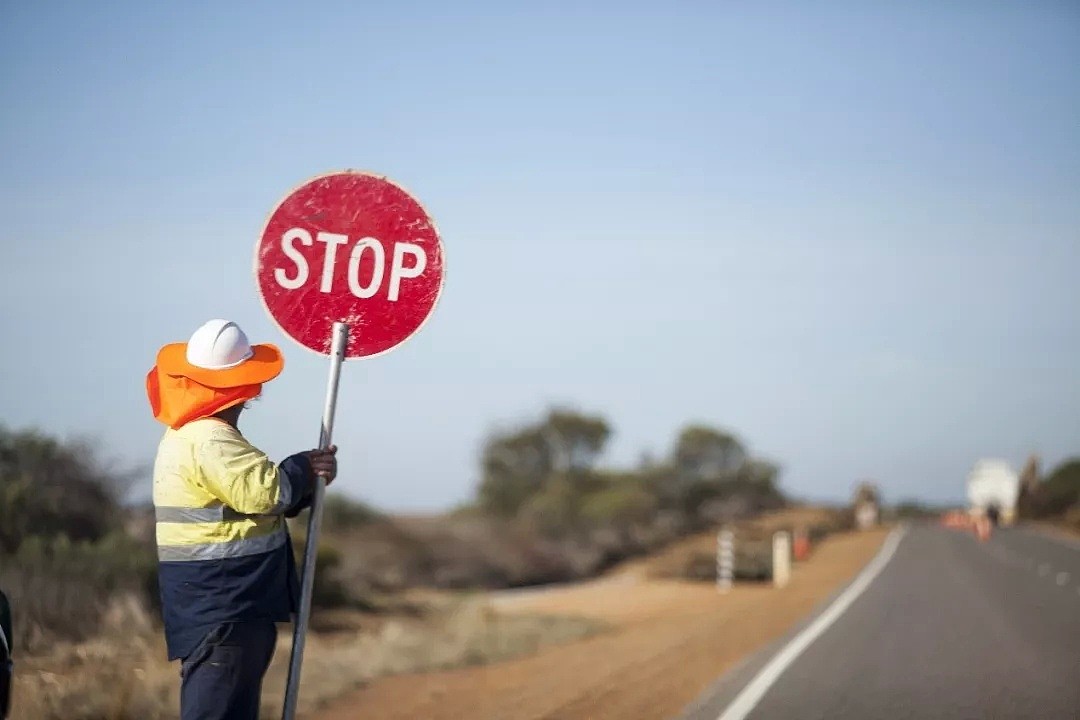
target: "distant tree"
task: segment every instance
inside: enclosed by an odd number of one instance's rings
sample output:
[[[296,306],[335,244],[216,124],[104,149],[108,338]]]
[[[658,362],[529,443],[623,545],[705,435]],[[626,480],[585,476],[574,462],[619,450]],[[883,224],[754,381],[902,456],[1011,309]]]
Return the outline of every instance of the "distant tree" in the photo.
[[[734,436],[717,429],[701,425],[689,425],[681,430],[672,449],[667,473],[658,468],[652,475],[654,479],[666,484],[655,485],[655,489],[665,507],[676,509],[690,519],[698,517],[703,506],[722,495],[727,484],[735,480],[746,464],[747,456],[744,448]]]
[[[1038,484],[1029,501],[1030,505],[1028,517],[1047,518],[1064,515],[1071,509],[1080,507],[1080,458],[1073,458],[1064,462],[1054,469],[1042,482]]]
[[[605,526],[620,530],[624,530],[636,524],[644,523],[654,516],[657,509],[657,499],[634,479],[628,478],[614,483],[606,488],[587,494],[581,501],[581,515],[591,526]]]
[[[732,435],[713,428],[693,424],[683,429],[677,439],[673,454],[673,462],[678,478],[684,482],[731,479],[747,462],[747,453],[741,443]]]
[[[549,413],[545,421],[540,427],[542,433],[550,448],[556,470],[571,471],[592,470],[610,437],[611,429],[607,422],[599,416],[590,416],[567,410],[555,410]]]
[[[481,469],[482,477],[479,489],[480,504],[487,511],[497,515],[514,516],[529,497],[539,491],[554,469],[554,463],[550,449],[542,433],[535,427],[526,427],[514,432],[493,435],[486,441],[481,456]]]
[[[780,467],[774,463],[761,459],[749,459],[737,472],[738,478],[749,486],[765,490],[775,490],[780,472]]]
[[[740,441],[731,433],[701,425],[689,425],[679,433],[667,466],[653,468],[646,474],[647,480],[664,507],[681,513],[692,526],[700,526],[723,519],[730,519],[781,506],[784,500],[776,485],[780,467],[768,461],[751,457]]]
[[[588,478],[610,435],[610,426],[603,418],[565,410],[552,410],[542,421],[504,433],[494,434],[486,441],[481,456],[482,477],[479,490],[480,503],[488,512],[505,516],[515,515],[533,495],[537,494],[557,475],[573,480]]]
[[[325,496],[323,507],[323,528],[329,532],[344,531],[355,528],[361,527],[382,517],[378,511],[365,503],[348,497],[338,493],[330,493]],[[303,513],[299,519],[301,524],[306,524],[309,513]]]
[[[777,486],[779,467],[769,461],[751,457],[736,436],[719,429],[693,424],[682,429],[668,455],[660,461],[644,454],[634,471],[614,473],[596,467],[612,430],[604,418],[558,409],[547,414],[542,421],[490,436],[481,455],[482,479],[479,486],[478,505],[485,513],[520,519],[549,536],[576,539],[604,536],[609,560],[612,544],[630,538],[670,536],[671,527],[682,532],[702,527],[718,518],[739,517],[783,506],[785,501]]]
[[[29,537],[50,538],[63,537],[73,541],[97,541],[122,525],[122,513],[119,502],[131,481],[130,474],[112,471],[102,464],[91,447],[84,443],[60,441],[33,431],[12,432],[0,426],[0,551],[12,553]]]
[[[573,534],[582,529],[580,510],[581,495],[566,478],[557,478],[550,482],[540,491],[531,495],[524,503],[520,510],[520,516],[530,527],[548,536],[561,537]]]

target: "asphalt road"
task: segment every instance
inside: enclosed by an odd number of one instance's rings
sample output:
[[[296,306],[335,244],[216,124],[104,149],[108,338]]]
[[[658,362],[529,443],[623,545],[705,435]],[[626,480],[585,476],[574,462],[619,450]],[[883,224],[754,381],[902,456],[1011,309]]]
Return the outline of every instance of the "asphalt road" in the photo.
[[[835,720],[963,720],[981,718],[1029,720],[1080,720],[1080,543],[1050,538],[1030,529],[1001,529],[985,544],[962,532],[927,525],[910,527],[876,574],[853,599],[840,594],[841,613],[825,608],[781,641],[730,673],[686,713],[685,720],[811,720],[817,718]]]

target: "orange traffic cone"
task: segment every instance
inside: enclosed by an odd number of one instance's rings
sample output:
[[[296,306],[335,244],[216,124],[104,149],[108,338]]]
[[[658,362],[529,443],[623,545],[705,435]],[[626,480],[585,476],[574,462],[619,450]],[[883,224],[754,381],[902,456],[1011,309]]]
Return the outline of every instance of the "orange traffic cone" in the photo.
[[[795,531],[793,546],[793,553],[795,561],[802,561],[808,559],[810,552],[810,544],[807,531],[802,528]]]

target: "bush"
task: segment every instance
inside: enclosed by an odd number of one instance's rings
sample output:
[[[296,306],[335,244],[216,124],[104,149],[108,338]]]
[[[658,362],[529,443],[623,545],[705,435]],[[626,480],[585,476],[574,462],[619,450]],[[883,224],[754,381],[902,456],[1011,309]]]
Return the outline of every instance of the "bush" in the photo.
[[[33,431],[13,432],[0,427],[0,585],[8,595],[16,618],[14,644],[24,652],[57,639],[83,640],[99,631],[104,616],[122,595],[131,598],[144,610],[156,611],[159,601],[155,556],[151,546],[128,537],[123,527],[124,511],[118,501],[131,476],[108,471],[97,458],[93,448],[81,442],[63,442]]]
[[[886,515],[893,519],[900,520],[923,520],[932,518],[943,514],[941,509],[912,500],[908,500],[898,503],[891,511],[886,510]]]
[[[323,512],[322,529],[329,532],[339,532],[363,526],[382,518],[381,513],[363,502],[357,501],[336,493],[328,493],[325,497],[323,505]],[[300,516],[305,524],[309,514],[305,513]]]
[[[341,552],[333,545],[320,543],[315,557],[315,575],[312,588],[312,607],[329,609],[345,607],[368,608],[369,604],[363,599],[349,590],[342,581],[340,574],[342,559]],[[302,538],[298,541],[294,539],[293,546],[298,572],[303,573],[305,544]]]
[[[337,549],[329,546],[320,545],[316,554],[316,572],[313,583],[312,596],[312,602],[313,606],[330,608],[351,605],[351,598],[336,574],[341,562],[341,554]]]
[[[755,541],[736,542],[734,552],[733,579],[737,581],[749,581],[760,582],[772,580],[772,548],[771,541]],[[714,582],[717,577],[717,565],[715,552],[698,551],[688,555],[677,576],[683,579]]]
[[[1071,509],[1080,506],[1080,459],[1071,459],[1058,466],[1043,482],[1039,483],[1023,505],[1024,515],[1037,519],[1053,518],[1063,516]]]
[[[35,536],[49,538],[63,536],[74,542],[98,540],[119,527],[122,519],[118,496],[131,478],[108,472],[96,458],[93,448],[84,443],[65,443],[33,431],[12,432],[0,427],[0,522],[0,552],[14,553],[26,538]]]
[[[1073,507],[1064,514],[1063,519],[1064,524],[1076,532],[1080,533],[1080,505],[1078,505]]]
[[[582,499],[580,513],[585,522],[593,526],[605,526],[626,527],[647,522],[655,513],[657,506],[657,499],[638,485],[624,481],[624,483],[588,494]]]
[[[554,481],[541,491],[532,496],[521,509],[520,515],[527,526],[548,537],[566,537],[580,529],[579,514],[580,496],[570,482],[564,479]]]
[[[806,528],[807,538],[811,546],[815,546],[829,536],[836,528],[830,525],[821,523],[815,523]]]
[[[757,581],[762,582],[771,580],[773,571],[773,554],[771,539],[766,541],[743,543],[741,547],[737,545],[735,550],[734,577],[735,581]]]
[[[83,640],[98,634],[105,615],[118,596],[130,596],[146,611],[159,614],[156,557],[151,549],[117,532],[96,543],[72,543],[62,536],[52,541],[36,538],[26,540],[15,555],[0,556],[0,585],[9,598],[15,618],[15,646],[22,651],[34,651],[58,639]]]

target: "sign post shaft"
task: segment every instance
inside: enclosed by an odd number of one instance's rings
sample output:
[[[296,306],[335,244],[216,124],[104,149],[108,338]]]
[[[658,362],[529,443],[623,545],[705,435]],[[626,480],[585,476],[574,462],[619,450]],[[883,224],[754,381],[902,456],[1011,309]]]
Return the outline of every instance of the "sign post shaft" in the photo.
[[[302,572],[300,606],[294,627],[292,648],[284,702],[283,720],[295,720],[306,636],[310,616],[317,551],[323,513],[323,502],[325,494],[325,480],[318,476],[315,483],[314,496],[310,511]],[[341,368],[344,360],[349,336],[349,327],[346,323],[335,322],[333,326],[329,375],[319,442],[319,449],[327,449],[331,444]]]

